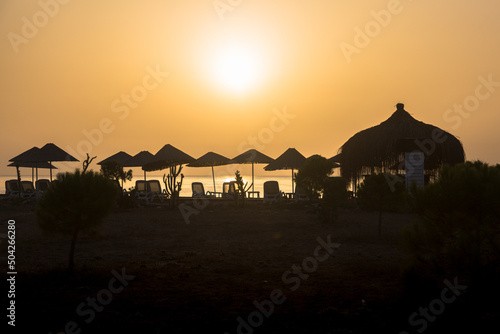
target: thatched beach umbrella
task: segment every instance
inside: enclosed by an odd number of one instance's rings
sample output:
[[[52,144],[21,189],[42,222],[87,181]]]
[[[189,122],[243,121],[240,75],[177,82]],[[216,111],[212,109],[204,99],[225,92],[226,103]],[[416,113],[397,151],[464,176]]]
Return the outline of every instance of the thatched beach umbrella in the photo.
[[[180,165],[188,163],[195,161],[195,159],[182,151],[169,144],[165,144],[154,156],[153,161],[143,166],[143,170],[148,171],[152,171],[161,170],[171,166]]]
[[[125,163],[133,157],[129,154],[123,151],[121,151],[97,163],[99,165],[109,161],[115,161],[119,164],[123,166],[124,164]]]
[[[9,161],[14,162],[8,166],[16,167],[18,177],[18,181],[20,181],[20,173],[19,168],[24,167],[23,165],[28,163],[35,166],[36,172],[36,179],[38,179],[38,168],[36,165],[41,164],[45,162],[40,154],[40,149],[37,147],[33,147],[28,150],[9,160]],[[34,179],[33,174],[33,169],[32,172],[32,179]]]
[[[226,165],[230,163],[230,159],[227,158],[219,154],[213,152],[209,152],[192,162],[187,165],[189,167],[211,167],[212,169],[213,182],[214,192],[216,192],[215,178],[214,173],[214,166],[217,166]]]
[[[360,131],[343,144],[339,151],[339,157],[342,175],[356,183],[359,177],[364,174],[369,174],[376,171],[381,172],[387,171],[395,164],[401,162],[404,152],[418,151],[423,152],[425,157],[425,171],[433,175],[444,164],[454,164],[464,162],[465,154],[461,142],[451,134],[435,126],[418,121],[405,111],[403,103],[398,103],[396,111],[385,121],[376,126]]]
[[[139,153],[127,160],[123,163],[123,167],[142,167],[153,161],[154,161],[154,155],[148,151],[141,151]],[[144,180],[146,180],[146,170],[144,170]]]
[[[294,171],[300,169],[306,160],[305,156],[304,156],[294,148],[288,148],[285,152],[264,168],[266,171],[283,170],[287,170],[292,169],[292,193],[294,193],[294,183],[293,179]]]
[[[254,149],[251,149],[239,155],[232,159],[231,163],[235,163],[244,164],[251,163],[252,165],[252,191],[254,191],[254,164],[257,163],[265,163],[269,164],[275,160],[266,155]]]
[[[43,158],[43,161],[47,161],[50,163],[60,161],[71,161],[78,162],[78,160],[57,146],[53,143],[49,143],[40,148],[40,157]],[[50,169],[50,179],[52,182],[52,169]]]

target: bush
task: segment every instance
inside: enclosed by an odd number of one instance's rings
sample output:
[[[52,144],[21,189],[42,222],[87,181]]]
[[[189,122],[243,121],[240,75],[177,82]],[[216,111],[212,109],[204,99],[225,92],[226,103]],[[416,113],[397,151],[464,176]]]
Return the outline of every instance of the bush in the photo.
[[[37,204],[36,213],[38,223],[41,229],[45,231],[60,233],[72,236],[69,258],[68,271],[73,271],[73,260],[74,250],[77,238],[80,231],[91,231],[97,227],[101,222],[103,218],[107,216],[115,205],[119,192],[118,186],[111,180],[101,174],[90,171],[84,172],[77,170],[73,173],[69,173],[59,174]]]
[[[494,282],[500,278],[500,166],[493,167],[478,161],[473,163],[469,162],[452,167],[446,166],[441,169],[439,179],[434,183],[428,185],[422,189],[412,189],[413,198],[412,203],[420,218],[406,233],[406,240],[414,258],[414,272],[425,272],[427,276],[439,277],[443,275],[449,277],[458,276],[462,281],[467,280],[478,287],[482,285],[486,286],[485,282]],[[429,277],[420,277],[425,280]]]
[[[297,185],[303,187],[304,190],[311,199],[318,199],[323,191],[328,178],[332,174],[332,170],[334,166],[333,162],[319,155],[314,155],[307,159],[299,170],[295,177]]]

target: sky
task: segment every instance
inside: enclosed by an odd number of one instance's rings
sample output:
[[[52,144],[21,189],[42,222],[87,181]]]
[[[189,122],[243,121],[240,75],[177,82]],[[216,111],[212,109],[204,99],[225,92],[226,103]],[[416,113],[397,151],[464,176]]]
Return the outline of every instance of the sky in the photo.
[[[82,161],[86,153],[96,157],[90,168],[99,169],[95,163],[119,151],[134,155],[143,150],[155,153],[165,144],[170,144],[197,158],[210,150],[231,158],[253,147],[274,158],[292,146],[308,157],[316,153],[329,158],[355,133],[385,121],[395,110],[400,101],[417,120],[436,125],[462,140],[468,161],[478,159],[493,164],[500,163],[500,42],[500,2],[493,0],[365,0],[302,0],[141,0],[1,0],[0,5],[0,137],[0,174],[16,174],[7,161],[32,147],[54,143]],[[81,167],[79,163],[66,164],[54,163],[61,169]]]

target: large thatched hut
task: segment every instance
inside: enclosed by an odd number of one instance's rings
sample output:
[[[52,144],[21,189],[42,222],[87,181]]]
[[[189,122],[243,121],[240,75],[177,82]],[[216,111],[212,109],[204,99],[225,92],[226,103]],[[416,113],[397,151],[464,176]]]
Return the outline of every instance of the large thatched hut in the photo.
[[[396,111],[385,121],[376,126],[364,130],[357,133],[344,143],[339,150],[339,159],[342,175],[355,185],[362,176],[376,172],[387,172],[404,173],[405,168],[404,153],[418,151],[424,153],[424,170],[427,180],[436,176],[438,170],[444,164],[454,164],[464,162],[465,154],[461,142],[451,134],[435,126],[418,121],[405,111],[403,103],[398,103]]]

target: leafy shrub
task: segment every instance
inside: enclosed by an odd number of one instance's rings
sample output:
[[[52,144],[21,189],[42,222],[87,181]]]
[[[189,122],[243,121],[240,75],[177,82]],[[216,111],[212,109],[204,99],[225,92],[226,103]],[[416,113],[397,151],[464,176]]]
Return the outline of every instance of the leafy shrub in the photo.
[[[307,159],[297,173],[295,177],[297,185],[301,186],[311,199],[318,199],[323,191],[328,178],[333,172],[334,163],[331,161],[319,155],[314,155]]]
[[[74,250],[77,238],[80,231],[91,231],[96,228],[109,213],[115,205],[119,191],[118,186],[112,181],[101,174],[92,171],[82,172],[77,170],[73,173],[69,173],[59,174],[37,204],[36,213],[38,223],[41,229],[45,231],[65,234],[72,236],[69,258],[68,271],[73,271],[73,262]]]
[[[434,277],[444,275],[451,277],[458,276],[463,280],[469,280],[478,286],[485,282],[494,282],[500,278],[500,166],[493,167],[479,161],[452,166],[446,166],[441,169],[439,179],[434,183],[427,185],[424,189],[412,189],[413,198],[412,203],[420,218],[406,233],[406,240],[414,257],[413,272],[427,273],[425,275]]]

